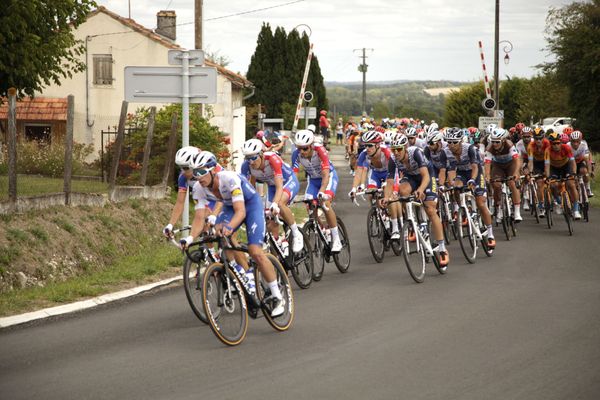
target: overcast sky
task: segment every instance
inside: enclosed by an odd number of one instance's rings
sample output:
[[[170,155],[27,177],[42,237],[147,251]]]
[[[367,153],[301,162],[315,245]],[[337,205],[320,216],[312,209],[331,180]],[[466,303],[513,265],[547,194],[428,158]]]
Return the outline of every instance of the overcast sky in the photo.
[[[356,68],[360,62],[359,53],[352,50],[365,47],[375,49],[369,53],[367,81],[398,80],[436,80],[440,79],[470,81],[481,79],[482,73],[477,42],[482,39],[488,72],[493,74],[494,0],[306,0],[280,7],[222,19],[209,19],[288,3],[295,0],[204,0],[204,47],[228,57],[232,61],[227,68],[245,75],[252,55],[255,49],[257,36],[264,21],[269,22],[272,27],[282,26],[288,31],[300,24],[308,24],[312,30],[311,40],[325,81],[358,81],[363,78]],[[573,2],[565,0],[501,0],[500,5],[500,40],[509,40],[514,46],[508,67],[501,61],[505,54],[500,50],[500,75],[530,77],[536,73],[535,65],[549,60],[544,35],[546,14],[551,6],[558,7]],[[177,17],[177,43],[186,48],[194,48],[194,0],[129,0],[131,4],[131,17],[137,22],[151,29],[156,28],[156,12],[165,9],[176,10]],[[96,0],[99,4],[127,18],[128,12],[128,0]]]

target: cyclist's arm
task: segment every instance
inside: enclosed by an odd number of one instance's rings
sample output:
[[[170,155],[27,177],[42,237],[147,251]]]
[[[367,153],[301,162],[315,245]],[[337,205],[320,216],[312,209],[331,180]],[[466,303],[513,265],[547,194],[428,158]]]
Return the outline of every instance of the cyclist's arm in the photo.
[[[430,182],[431,176],[430,178],[429,172],[427,167],[420,167],[419,170],[421,177],[422,177],[420,186],[417,189],[417,191],[424,194],[426,189]]]
[[[279,156],[275,155],[270,155],[267,160],[272,169],[274,173],[274,179],[276,191],[272,201],[278,204],[281,199],[283,192],[283,171],[282,173],[283,161]]]
[[[546,177],[549,177],[550,175],[550,150],[551,149],[547,148],[544,153],[544,173]]]
[[[439,186],[441,186],[445,185],[446,181],[446,168],[441,168],[438,174]]]
[[[175,225],[180,218],[183,213],[184,206],[186,195],[187,197],[187,189],[186,191],[182,191],[180,190],[177,195],[177,199],[171,214],[171,217],[168,224]]]

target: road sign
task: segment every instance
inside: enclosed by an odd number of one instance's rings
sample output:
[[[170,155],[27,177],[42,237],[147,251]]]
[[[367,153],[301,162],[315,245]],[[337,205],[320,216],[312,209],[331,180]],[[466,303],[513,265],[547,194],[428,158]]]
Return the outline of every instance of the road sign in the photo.
[[[304,101],[307,101],[305,102],[310,103],[314,97],[313,93],[309,91],[306,91],[304,94]]]
[[[498,126],[502,126],[503,122],[503,118],[493,117],[487,117],[481,116],[480,118],[479,116],[479,121],[478,128],[481,130],[485,129],[490,124],[494,124]]]
[[[140,67],[130,66],[125,68],[125,100],[130,102],[147,103],[182,103],[183,94],[182,90],[183,76],[181,67]],[[217,83],[217,69],[210,67],[189,67],[189,103],[201,103],[205,104],[216,103]]]
[[[317,108],[315,107],[310,107],[304,108],[304,107],[300,109],[300,118],[305,118],[305,109],[308,109],[308,118],[313,119],[317,117]]]
[[[189,57],[189,61],[190,65],[195,65],[200,66],[204,64],[204,58],[205,58],[203,50],[198,49],[188,50]],[[184,50],[169,50],[168,55],[168,63],[171,65],[182,65],[183,56]]]
[[[486,109],[487,110],[492,110],[495,108],[496,104],[495,100],[492,98],[485,98],[482,102],[482,107]]]

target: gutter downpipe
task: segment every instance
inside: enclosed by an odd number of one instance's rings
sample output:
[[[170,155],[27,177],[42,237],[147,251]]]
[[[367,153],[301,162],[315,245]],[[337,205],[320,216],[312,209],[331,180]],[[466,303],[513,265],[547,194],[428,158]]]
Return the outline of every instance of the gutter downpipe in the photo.
[[[88,127],[93,127],[95,120],[90,123],[89,118],[89,74],[88,51],[88,43],[91,39],[90,35],[86,36],[85,52],[86,78],[86,123]]]
[[[243,96],[243,101],[244,101],[254,96],[255,92],[255,87],[253,86],[251,87],[252,91],[251,93],[244,97]]]

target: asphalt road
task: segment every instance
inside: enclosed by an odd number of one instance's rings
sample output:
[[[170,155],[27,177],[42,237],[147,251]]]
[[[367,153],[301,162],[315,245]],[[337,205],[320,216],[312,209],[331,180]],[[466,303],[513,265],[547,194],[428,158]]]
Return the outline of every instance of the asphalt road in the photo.
[[[325,277],[307,290],[295,290],[296,318],[290,331],[278,334],[262,319],[251,321],[246,341],[236,348],[227,348],[191,313],[181,286],[71,315],[0,331],[0,399],[340,399],[599,399],[600,395],[600,265],[597,256],[600,212],[593,210],[591,223],[576,223],[574,237],[568,237],[561,221],[552,232],[528,218],[519,227],[519,236],[509,243],[500,238],[493,258],[480,257],[475,265],[466,264],[456,241],[450,246],[451,262],[447,276],[439,276],[432,266],[423,284],[415,284],[406,271],[403,260],[388,253],[383,264],[374,263],[365,237],[366,205],[356,209],[346,198],[350,183],[346,168],[340,167],[340,199],[335,208],[351,230],[352,265],[348,273],[342,276],[332,263],[326,267]]]

